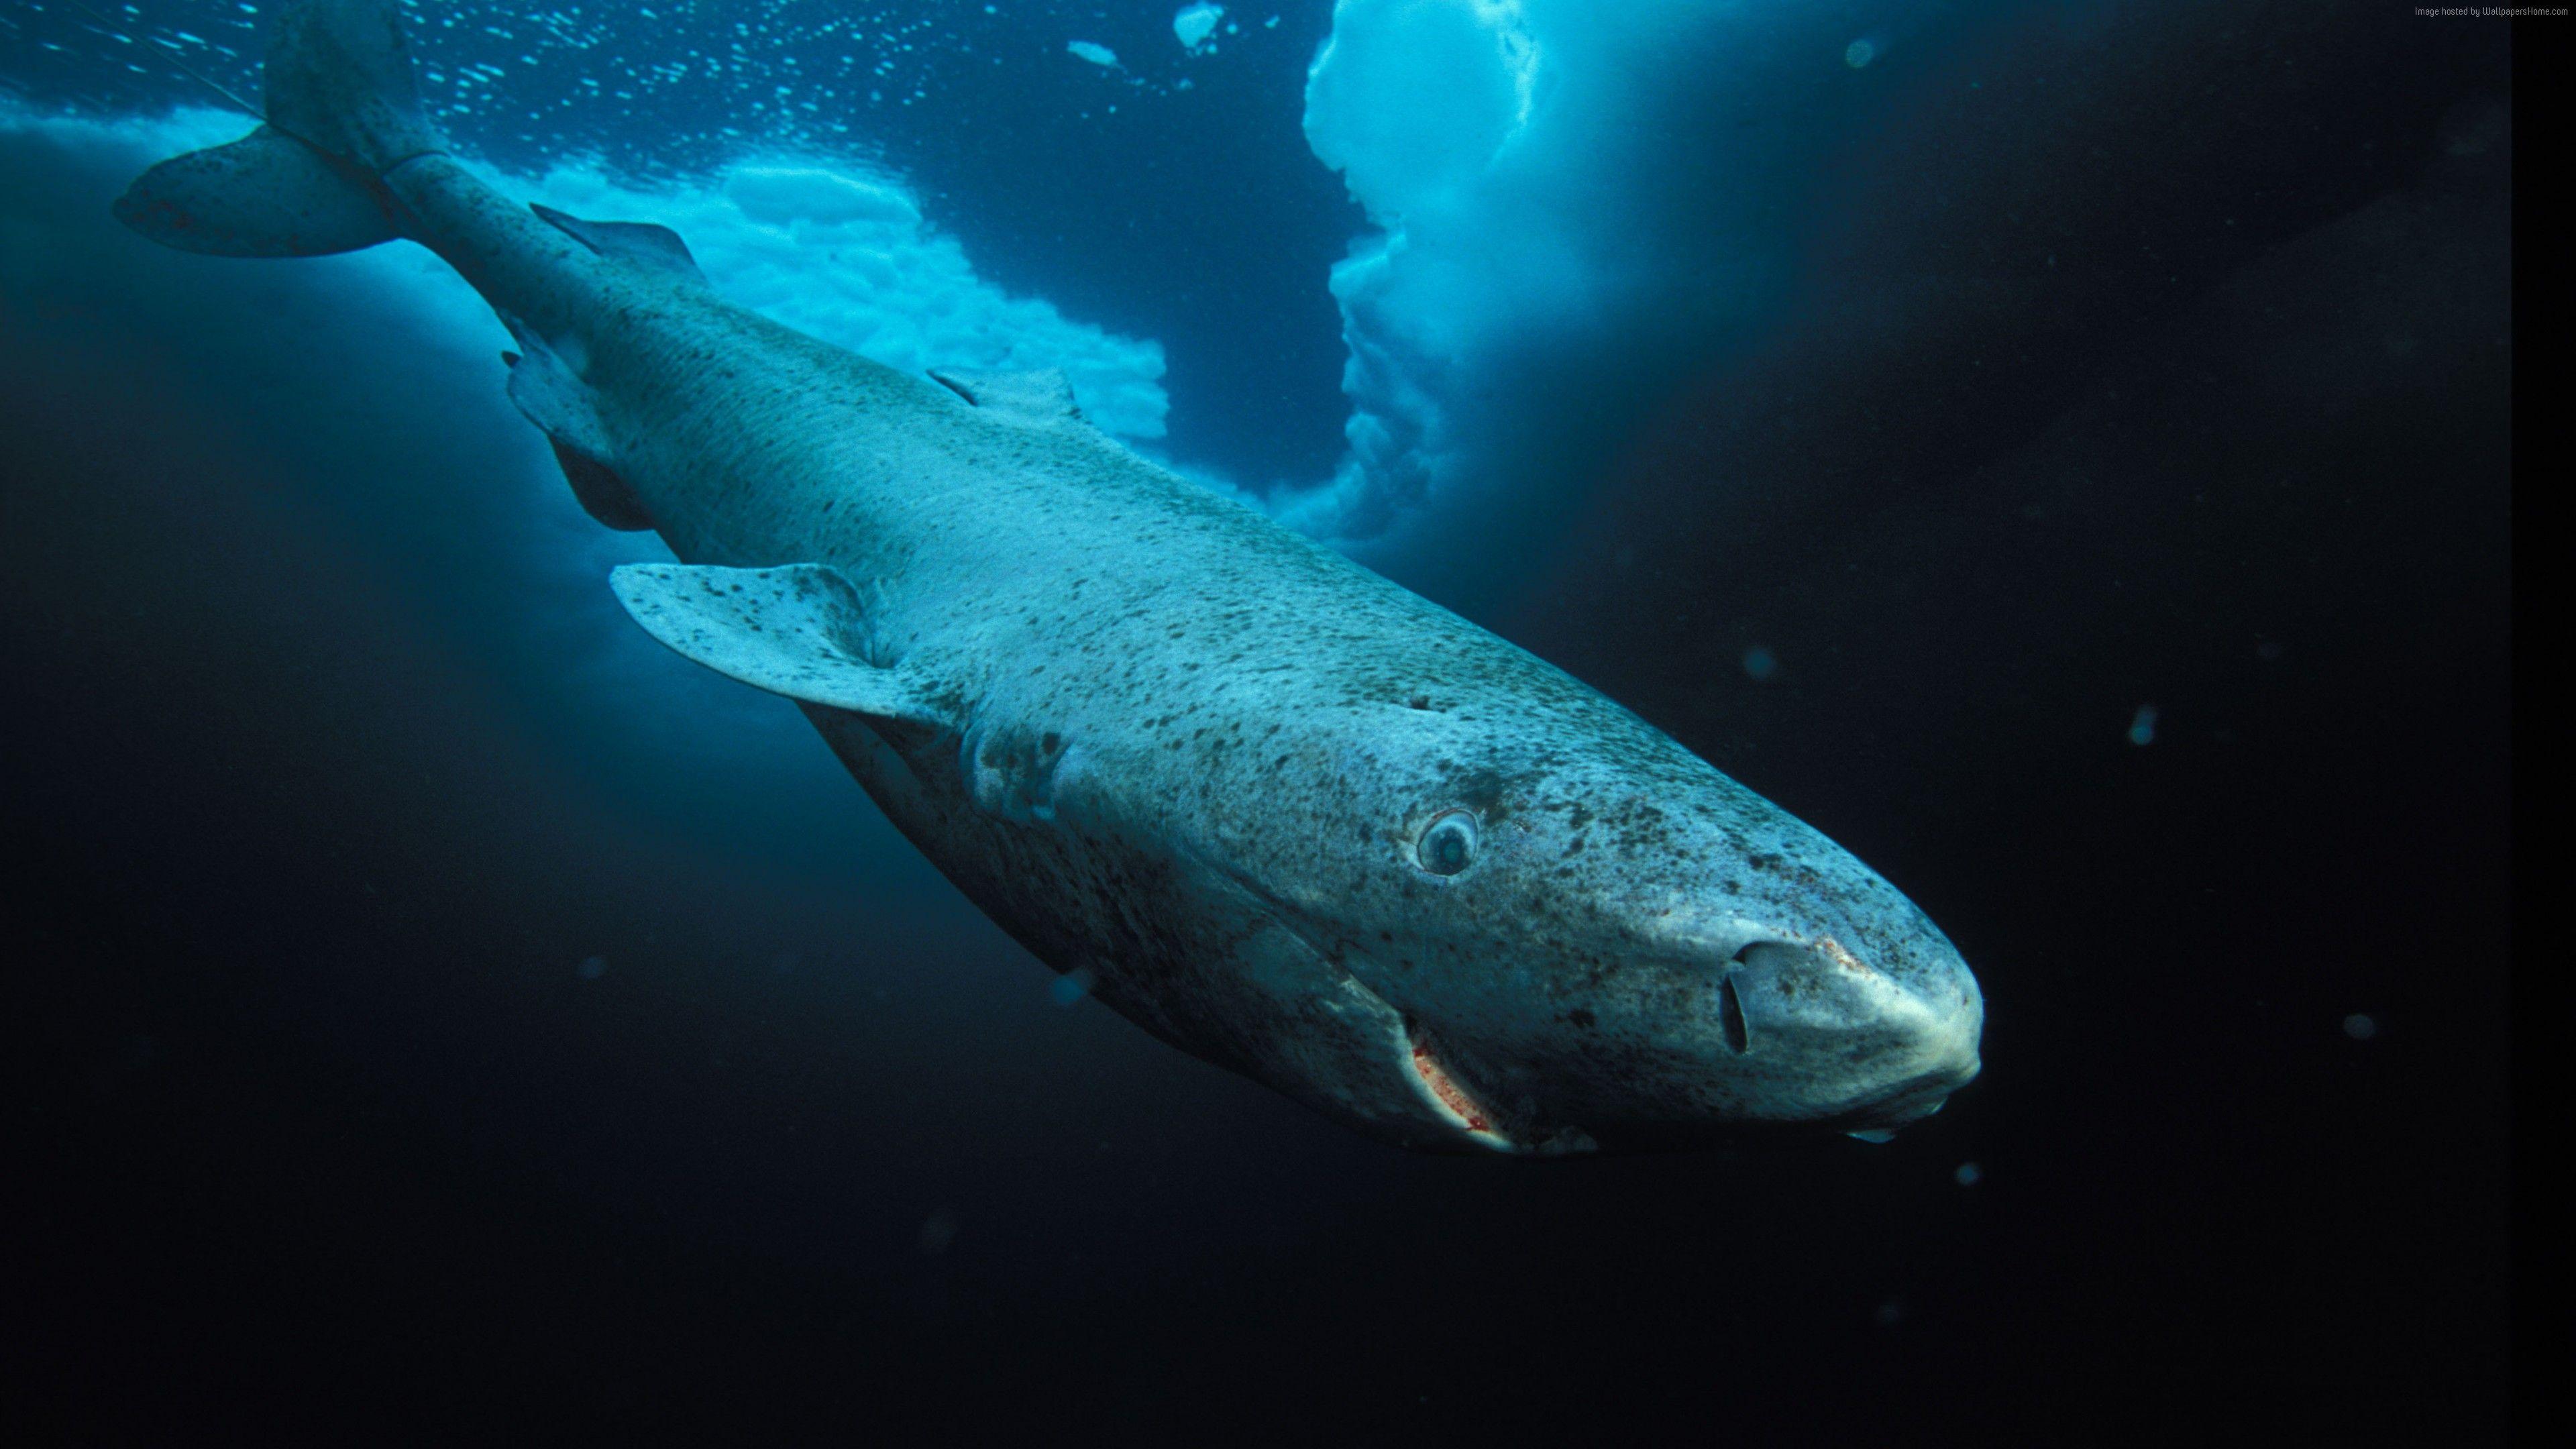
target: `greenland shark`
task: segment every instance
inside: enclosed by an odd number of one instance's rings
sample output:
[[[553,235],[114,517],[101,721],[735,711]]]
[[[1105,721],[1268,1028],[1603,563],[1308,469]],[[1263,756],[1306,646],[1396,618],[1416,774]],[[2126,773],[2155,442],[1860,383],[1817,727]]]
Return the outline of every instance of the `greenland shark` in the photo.
[[[419,102],[396,0],[312,0],[279,8],[266,55],[264,124],[236,143],[169,159],[133,183],[116,214],[155,242],[223,256],[313,256],[405,239],[430,248],[488,301],[512,333],[507,395],[549,440],[580,503],[607,528],[657,531],[679,563],[621,566],[606,581],[641,628],[688,660],[796,702],[877,806],[954,884],[1038,957],[1154,1036],[1410,1149],[1543,1155],[1840,1131],[1875,1138],[1931,1113],[1978,1072],[1983,998],[1960,954],[1920,909],[1850,854],[1569,674],[1258,513],[1184,480],[1087,424],[1060,375],[908,373],[824,344],[721,299],[670,230],[515,205],[453,158]]]

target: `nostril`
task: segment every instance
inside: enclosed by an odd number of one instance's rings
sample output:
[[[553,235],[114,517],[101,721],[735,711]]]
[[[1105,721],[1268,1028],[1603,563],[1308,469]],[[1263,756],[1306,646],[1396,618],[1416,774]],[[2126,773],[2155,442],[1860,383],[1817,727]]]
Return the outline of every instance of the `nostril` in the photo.
[[[1732,971],[1721,977],[1718,986],[1720,1024],[1727,1046],[1741,1054],[1750,1050],[1749,1030]]]
[[[1718,983],[1720,1026],[1728,1046],[1739,1054],[1751,1051],[1753,1019],[1762,1017],[1767,1027],[1780,1025],[1777,1000],[1782,983],[1804,965],[1802,948],[1777,940],[1761,940],[1746,945],[1728,961]]]

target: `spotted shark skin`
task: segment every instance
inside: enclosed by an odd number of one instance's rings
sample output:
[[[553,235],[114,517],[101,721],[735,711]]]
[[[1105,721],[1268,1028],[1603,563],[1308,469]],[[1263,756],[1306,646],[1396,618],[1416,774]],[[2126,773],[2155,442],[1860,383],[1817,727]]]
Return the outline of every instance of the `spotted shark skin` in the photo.
[[[823,343],[722,300],[660,229],[531,213],[452,160],[411,96],[406,47],[390,0],[324,0],[287,7],[269,57],[270,123],[254,153],[181,157],[138,180],[119,215],[173,246],[215,235],[232,254],[289,255],[404,237],[433,249],[486,298],[517,336],[510,394],[551,439],[584,503],[607,524],[656,529],[680,563],[621,568],[611,584],[638,622],[685,657],[795,700],[876,805],[951,881],[1040,959],[1155,1036],[1387,1141],[1418,1149],[1535,1154],[1655,1148],[1802,1131],[1876,1134],[1929,1113],[1977,1072],[1983,999],[1961,956],[1921,910],[1847,852],[1562,670],[1251,510],[1181,479],[1085,423],[1060,377],[909,374]],[[258,229],[279,214],[328,221],[266,242]],[[283,134],[300,154],[266,165]]]

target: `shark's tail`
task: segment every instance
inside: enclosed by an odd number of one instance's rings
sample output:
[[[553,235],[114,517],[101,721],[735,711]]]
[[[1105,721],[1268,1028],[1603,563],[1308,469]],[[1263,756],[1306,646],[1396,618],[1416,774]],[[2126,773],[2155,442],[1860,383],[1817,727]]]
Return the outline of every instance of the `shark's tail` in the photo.
[[[275,16],[265,60],[265,124],[235,143],[178,156],[154,167],[134,182],[113,209],[121,221],[156,242],[186,251],[233,256],[308,256],[355,250],[402,236],[403,211],[380,181],[384,172],[415,158],[444,151],[445,141],[421,107],[396,0],[290,0]]]

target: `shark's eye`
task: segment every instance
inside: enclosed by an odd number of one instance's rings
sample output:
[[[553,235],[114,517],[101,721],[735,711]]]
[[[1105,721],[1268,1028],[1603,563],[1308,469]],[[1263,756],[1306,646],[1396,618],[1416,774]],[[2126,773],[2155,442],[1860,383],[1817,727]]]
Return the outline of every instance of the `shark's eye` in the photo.
[[[1435,818],[1420,836],[1417,845],[1417,859],[1422,868],[1435,875],[1454,876],[1466,870],[1473,862],[1477,844],[1476,822],[1473,815],[1463,810],[1451,810]]]

